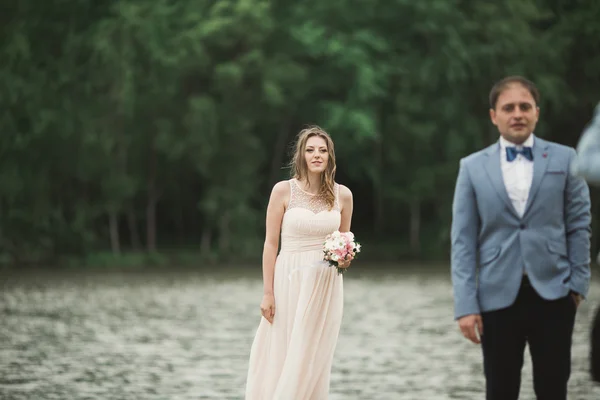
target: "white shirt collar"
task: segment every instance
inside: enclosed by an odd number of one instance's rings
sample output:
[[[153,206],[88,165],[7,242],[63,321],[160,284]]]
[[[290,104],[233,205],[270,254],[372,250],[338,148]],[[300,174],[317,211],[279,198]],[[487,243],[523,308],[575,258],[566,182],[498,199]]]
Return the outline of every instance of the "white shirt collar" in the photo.
[[[523,147],[533,147],[535,135],[532,133],[524,143],[520,145],[517,145],[505,139],[504,137],[500,136],[500,145],[503,151],[507,147],[517,147],[517,149],[519,149]]]

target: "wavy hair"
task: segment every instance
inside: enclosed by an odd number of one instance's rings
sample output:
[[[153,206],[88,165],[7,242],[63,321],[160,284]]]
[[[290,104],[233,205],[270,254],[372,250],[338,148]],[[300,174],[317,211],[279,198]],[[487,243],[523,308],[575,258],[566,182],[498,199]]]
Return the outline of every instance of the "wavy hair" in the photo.
[[[496,109],[497,102],[499,97],[503,91],[507,89],[510,85],[515,84],[519,84],[528,90],[532,96],[536,104],[539,104],[540,100],[540,94],[538,89],[534,83],[527,79],[521,76],[509,76],[494,84],[490,92],[489,97],[489,101],[491,109]]]
[[[325,140],[328,152],[328,160],[326,170],[321,174],[320,187],[317,195],[323,197],[330,209],[334,207],[335,199],[334,186],[335,180],[336,166],[334,144],[329,134],[317,126],[311,126],[299,132],[294,147],[293,156],[290,162],[291,172],[291,177],[301,181],[305,179],[308,184],[308,166],[304,156],[307,140],[312,137],[319,137]]]

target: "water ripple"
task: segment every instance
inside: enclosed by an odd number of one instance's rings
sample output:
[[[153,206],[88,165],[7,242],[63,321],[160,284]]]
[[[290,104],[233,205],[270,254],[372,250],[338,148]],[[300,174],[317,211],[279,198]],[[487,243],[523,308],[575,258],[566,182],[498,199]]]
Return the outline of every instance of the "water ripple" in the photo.
[[[0,398],[9,400],[42,399],[145,399],[150,400],[225,399],[238,400],[243,398],[249,350],[260,317],[258,308],[262,285],[258,277],[186,272],[170,273],[121,274],[117,273],[14,277],[6,283],[0,297]],[[452,319],[452,292],[446,274],[346,275],[344,317],[332,373],[330,400],[367,399],[462,399],[482,399],[484,384],[480,349],[463,339]],[[570,385],[571,398],[581,400],[600,398],[600,390],[588,380],[589,325],[598,302],[599,283],[595,282],[590,299],[582,305],[577,315],[573,346],[573,370]],[[523,373],[522,399],[533,398],[530,358],[526,357]]]

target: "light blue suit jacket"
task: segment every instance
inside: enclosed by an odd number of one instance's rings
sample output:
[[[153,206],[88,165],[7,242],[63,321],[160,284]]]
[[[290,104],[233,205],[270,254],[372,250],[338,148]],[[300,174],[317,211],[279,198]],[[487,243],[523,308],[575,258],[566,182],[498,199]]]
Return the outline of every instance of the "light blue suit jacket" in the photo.
[[[506,191],[500,164],[500,144],[496,143],[461,160],[453,203],[451,271],[455,305],[455,318],[508,307],[516,300],[524,270],[527,274],[533,287],[544,299],[555,299],[566,296],[570,289],[586,297],[590,280],[590,263],[591,209],[589,189],[584,180],[571,174],[570,167],[576,155],[574,149],[536,138],[533,145],[534,161],[533,179],[524,215],[520,217],[511,202]]]
[[[573,167],[573,173],[582,177],[587,180],[590,184],[596,185],[600,185],[600,103],[596,108],[595,116],[590,124],[584,132],[577,147],[578,157],[574,160]]]

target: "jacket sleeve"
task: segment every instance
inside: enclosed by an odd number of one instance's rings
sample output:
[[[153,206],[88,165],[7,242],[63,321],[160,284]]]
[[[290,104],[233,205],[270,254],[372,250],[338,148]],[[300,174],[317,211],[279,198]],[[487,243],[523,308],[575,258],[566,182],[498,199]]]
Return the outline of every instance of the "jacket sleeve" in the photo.
[[[584,296],[587,296],[591,276],[590,265],[591,235],[591,204],[589,188],[584,180],[580,177],[569,174],[565,191],[565,222],[567,241],[569,262],[571,267],[571,278],[569,281],[569,285],[572,290]],[[576,157],[575,151],[571,149],[571,160]]]
[[[477,240],[480,224],[474,189],[464,159],[460,163],[459,171],[454,194],[452,210],[451,243],[451,275],[453,287],[455,313],[455,319],[472,314],[479,314],[480,310],[477,298],[476,268],[477,260]]]

